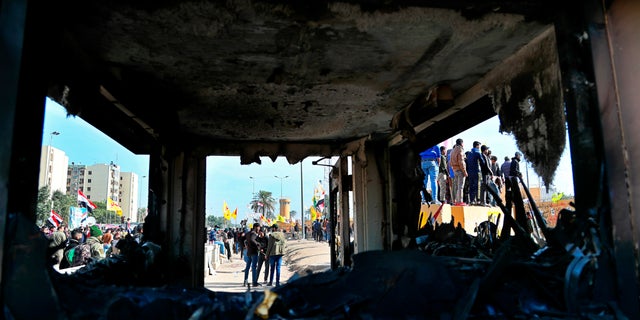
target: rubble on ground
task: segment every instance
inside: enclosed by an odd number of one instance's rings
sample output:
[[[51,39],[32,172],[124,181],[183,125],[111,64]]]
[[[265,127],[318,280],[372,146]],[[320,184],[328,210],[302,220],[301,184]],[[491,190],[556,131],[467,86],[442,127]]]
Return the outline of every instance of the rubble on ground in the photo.
[[[151,243],[140,245],[131,239],[122,241],[122,255],[94,262],[69,275],[51,271],[50,278],[62,311],[68,319],[115,319],[124,318],[147,319],[296,319],[406,318],[447,319],[626,319],[614,303],[597,298],[594,276],[598,269],[599,255],[604,251],[598,238],[598,226],[590,214],[566,209],[560,212],[557,226],[552,229],[533,223],[526,225],[506,215],[501,231],[496,223],[486,222],[477,227],[478,236],[470,236],[454,221],[441,224],[428,224],[413,241],[409,249],[394,251],[370,251],[354,255],[352,267],[315,273],[288,281],[285,285],[261,292],[225,293],[163,285],[169,277],[165,263],[161,260],[160,247]],[[514,201],[515,212],[524,211],[523,200]],[[535,238],[532,227],[539,228],[544,241]],[[532,218],[538,218],[533,204]],[[500,201],[503,212],[509,212]]]

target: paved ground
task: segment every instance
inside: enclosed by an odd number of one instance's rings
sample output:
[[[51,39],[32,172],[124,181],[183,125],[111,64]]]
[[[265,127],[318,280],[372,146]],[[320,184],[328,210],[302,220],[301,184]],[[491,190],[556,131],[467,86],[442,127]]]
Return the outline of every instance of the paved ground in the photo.
[[[281,270],[281,284],[283,284],[295,274],[302,276],[310,272],[316,272],[328,269],[330,268],[330,248],[326,242],[317,242],[310,240],[288,240]],[[219,292],[244,292],[248,289],[243,285],[245,262],[241,259],[239,255],[232,255],[232,262],[226,262],[219,266],[214,275],[205,275],[205,288]],[[263,286],[250,289],[262,291],[269,287]],[[264,278],[264,266],[259,277],[260,283]],[[249,279],[251,279],[251,273],[249,273]]]

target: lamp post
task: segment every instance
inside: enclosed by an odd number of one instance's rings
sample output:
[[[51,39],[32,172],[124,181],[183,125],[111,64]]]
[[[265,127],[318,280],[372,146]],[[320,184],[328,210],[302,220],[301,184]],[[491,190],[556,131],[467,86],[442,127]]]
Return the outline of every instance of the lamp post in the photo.
[[[60,132],[54,131],[50,133],[50,144],[48,145],[52,146],[52,139],[54,135],[56,136],[60,134]]]
[[[249,177],[252,181],[252,198],[255,194],[255,177],[251,176]]]
[[[276,178],[280,179],[281,183],[281,188],[280,199],[282,199],[282,187],[283,179],[290,177],[288,176],[281,177],[277,176],[273,176]]]

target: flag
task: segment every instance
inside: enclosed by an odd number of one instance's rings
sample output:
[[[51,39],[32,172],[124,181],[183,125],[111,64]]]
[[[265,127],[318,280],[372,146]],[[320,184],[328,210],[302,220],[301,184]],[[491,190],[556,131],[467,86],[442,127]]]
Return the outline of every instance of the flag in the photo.
[[[285,222],[285,220],[283,216],[279,215],[277,215],[277,221],[280,222]]]
[[[554,204],[560,201],[564,195],[562,192],[561,193],[557,193],[552,196],[552,203],[554,203]]]
[[[120,216],[122,216],[123,213],[121,208],[118,203],[115,202],[115,201],[108,197],[107,200],[107,206],[106,210],[109,211],[114,211]]]
[[[62,217],[53,210],[52,211],[51,209],[50,216],[48,219],[48,220],[53,226],[57,227],[61,226],[60,225],[63,221]]]
[[[78,193],[77,200],[79,204],[83,204],[83,206],[87,208],[90,213],[92,210],[97,208],[97,206],[90,201],[82,192],[82,191],[78,189]]]
[[[231,218],[231,213],[227,204],[225,200],[223,203],[223,216],[226,220],[230,220]]]
[[[261,202],[257,202],[257,205],[261,207],[265,205]]]
[[[266,220],[264,216],[265,215],[260,215],[260,221],[265,222],[266,222]]]
[[[237,218],[238,209],[237,208],[233,211],[232,216],[232,218],[234,219],[238,219]]]
[[[271,219],[267,219],[266,222],[268,226],[271,226],[272,224],[272,220]]]
[[[319,194],[320,198],[324,198],[325,193],[325,189],[324,191],[322,184],[319,182],[318,181],[317,191]]]
[[[316,220],[316,219],[318,215],[316,210],[314,206],[311,206],[310,209],[311,221]]]
[[[320,199],[317,203],[316,207],[319,212],[323,212],[324,210],[325,205],[324,204],[324,199]]]

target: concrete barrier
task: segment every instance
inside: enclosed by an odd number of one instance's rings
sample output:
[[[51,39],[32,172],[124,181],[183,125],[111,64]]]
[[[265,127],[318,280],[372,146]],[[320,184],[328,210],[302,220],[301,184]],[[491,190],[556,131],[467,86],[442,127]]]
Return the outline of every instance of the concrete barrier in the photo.
[[[220,257],[220,250],[218,245],[205,245],[205,274],[214,275],[219,266],[222,264],[222,260]]]

